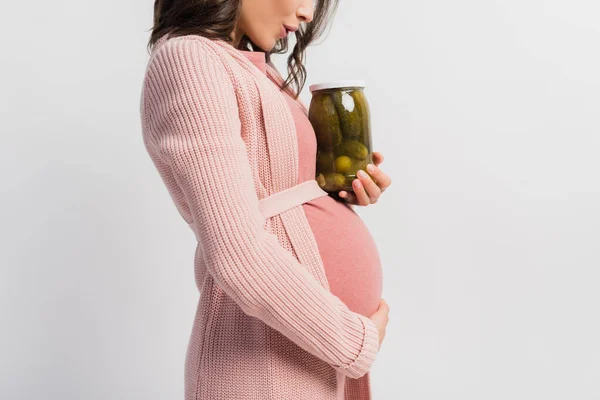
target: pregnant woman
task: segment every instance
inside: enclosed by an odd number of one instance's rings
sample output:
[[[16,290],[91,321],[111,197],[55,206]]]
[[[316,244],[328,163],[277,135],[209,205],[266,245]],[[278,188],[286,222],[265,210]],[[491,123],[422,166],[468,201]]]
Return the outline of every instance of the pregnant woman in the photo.
[[[144,78],[140,108],[144,145],[181,216],[198,239],[194,259],[195,277],[200,296],[185,361],[185,400],[303,400],[372,399],[369,372],[385,335],[389,309],[381,297],[382,273],[378,251],[367,228],[352,207],[375,204],[392,180],[378,168],[384,157],[375,151],[372,174],[377,184],[366,174],[353,182],[354,193],[341,192],[330,196],[315,181],[316,139],[304,104],[297,98],[306,78],[302,62],[306,46],[318,37],[337,4],[328,1],[297,0],[155,0],[154,25],[149,45],[151,53]],[[285,81],[270,60],[271,54],[286,52],[288,32],[294,32],[297,42],[288,61],[289,77]]]

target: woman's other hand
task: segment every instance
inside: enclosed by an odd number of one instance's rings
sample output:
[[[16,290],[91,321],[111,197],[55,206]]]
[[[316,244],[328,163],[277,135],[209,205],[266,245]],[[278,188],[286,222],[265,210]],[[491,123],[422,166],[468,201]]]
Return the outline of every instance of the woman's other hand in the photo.
[[[389,307],[386,301],[382,297],[379,304],[379,307],[376,312],[369,317],[376,325],[379,331],[379,346],[380,346],[385,336],[386,330],[387,325],[389,320]]]

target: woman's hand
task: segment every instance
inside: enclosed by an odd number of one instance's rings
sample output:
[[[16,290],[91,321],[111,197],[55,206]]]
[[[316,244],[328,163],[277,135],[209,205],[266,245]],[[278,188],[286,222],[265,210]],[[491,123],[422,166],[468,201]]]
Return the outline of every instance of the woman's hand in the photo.
[[[382,297],[380,300],[379,306],[376,312],[368,318],[373,321],[377,327],[379,332],[379,348],[382,343],[386,333],[387,326],[389,319],[389,307],[386,301]]]
[[[374,165],[370,164],[367,167],[368,174],[361,170],[358,173],[359,179],[354,179],[352,184],[354,193],[341,190],[338,194],[346,203],[357,205],[366,206],[370,204],[375,204],[378,200],[380,196],[391,184],[391,178],[380,170],[378,166],[383,162],[383,155],[379,152],[373,152],[373,159]],[[375,180],[375,181],[368,175],[370,174]]]

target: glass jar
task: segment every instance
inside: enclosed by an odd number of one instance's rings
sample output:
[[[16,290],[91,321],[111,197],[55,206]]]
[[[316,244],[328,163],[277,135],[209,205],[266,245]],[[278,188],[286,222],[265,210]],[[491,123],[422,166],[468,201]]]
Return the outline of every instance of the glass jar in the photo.
[[[364,81],[338,81],[310,85],[312,96],[309,108],[309,119],[316,134],[317,146],[316,179],[322,189],[330,193],[342,190],[353,192],[352,181],[357,178],[356,173],[360,168],[375,180],[366,169],[367,164],[372,163],[372,147],[369,106],[364,91],[365,85]]]

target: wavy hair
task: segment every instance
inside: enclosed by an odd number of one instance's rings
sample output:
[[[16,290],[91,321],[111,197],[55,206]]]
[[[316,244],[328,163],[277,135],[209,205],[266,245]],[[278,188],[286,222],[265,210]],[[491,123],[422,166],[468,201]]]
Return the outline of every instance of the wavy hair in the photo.
[[[170,37],[194,34],[211,39],[221,40],[233,44],[230,35],[234,30],[241,8],[242,0],[155,0],[154,5],[153,27],[148,44],[148,50],[151,51],[159,38],[167,33]],[[294,88],[293,93],[297,99],[305,84],[307,73],[304,64],[306,48],[323,34],[328,22],[335,12],[338,5],[338,0],[316,0],[313,19],[310,23],[301,23],[299,29],[295,32],[296,44],[287,59],[287,65],[288,75],[280,89],[284,89],[293,83]],[[279,39],[271,51],[265,51],[252,42],[248,36],[244,35],[239,41],[238,50],[264,51],[266,59],[269,63],[271,54],[283,54],[288,52],[288,37]]]

